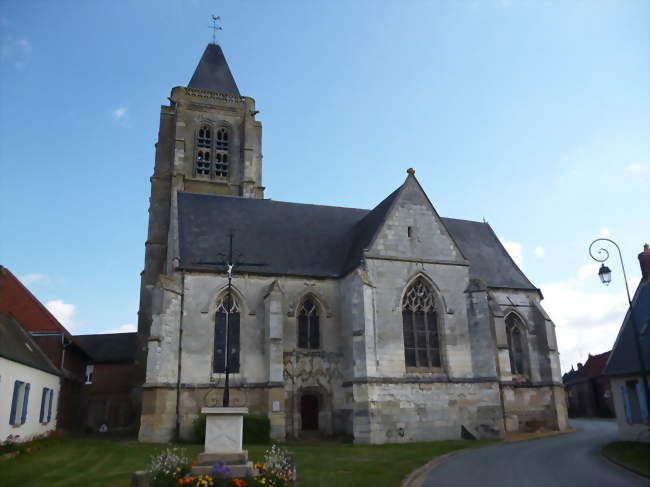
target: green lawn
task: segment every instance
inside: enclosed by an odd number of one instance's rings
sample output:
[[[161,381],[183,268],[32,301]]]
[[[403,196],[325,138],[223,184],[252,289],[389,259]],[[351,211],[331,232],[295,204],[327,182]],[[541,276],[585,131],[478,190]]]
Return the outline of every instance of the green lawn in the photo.
[[[650,477],[650,444],[646,443],[625,441],[620,441],[609,444],[602,448],[602,453],[606,456],[635,470],[642,472]]]
[[[90,439],[62,439],[32,454],[22,454],[14,459],[0,462],[0,486],[82,486],[87,487],[112,486],[129,486],[132,472],[146,468],[152,455],[165,447],[158,445]],[[348,486],[398,487],[405,476],[418,467],[433,458],[455,450],[485,445],[491,443],[484,441],[457,441],[368,446],[334,442],[312,443],[288,443],[282,445],[294,454],[300,487],[332,486],[339,483]],[[265,446],[253,445],[247,447],[252,461],[262,460]],[[202,445],[181,445],[192,461],[202,449]]]

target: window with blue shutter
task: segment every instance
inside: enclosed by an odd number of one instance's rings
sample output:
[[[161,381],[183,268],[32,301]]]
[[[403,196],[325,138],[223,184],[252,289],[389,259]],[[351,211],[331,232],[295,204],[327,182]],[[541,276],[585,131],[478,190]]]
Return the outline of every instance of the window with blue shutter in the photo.
[[[48,410],[47,419],[48,423],[51,419],[52,413],[53,391],[51,388],[49,391],[49,401]]]
[[[13,396],[11,406],[9,424],[16,424],[16,415],[19,401],[20,397],[19,395],[23,382],[16,380],[14,384]]]
[[[644,388],[643,387],[643,383],[639,382],[635,385],[637,394],[641,416],[643,423],[650,424],[650,420]]]
[[[29,398],[30,384],[28,383],[25,384],[24,393],[24,398],[22,406],[21,423],[21,424],[25,424],[27,418],[28,408],[28,400]]]
[[[40,408],[39,421],[40,423],[44,423],[45,410],[45,405],[47,400],[48,392],[48,388],[44,387],[42,391],[41,407]]]
[[[630,401],[626,385],[621,385],[620,388],[625,412],[626,420],[628,424],[632,424],[632,413]]]

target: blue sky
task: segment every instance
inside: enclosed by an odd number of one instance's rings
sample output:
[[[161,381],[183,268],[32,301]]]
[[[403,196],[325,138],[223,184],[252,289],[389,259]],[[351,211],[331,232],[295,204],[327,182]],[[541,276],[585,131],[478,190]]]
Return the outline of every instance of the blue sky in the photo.
[[[0,260],[75,333],[92,333],[129,328],[137,322],[139,274],[142,270],[149,190],[160,107],[174,86],[187,84],[210,36],[210,14],[219,14],[223,20],[218,37],[242,94],[255,98],[263,124],[264,179],[267,197],[279,200],[371,208],[402,182],[411,166],[441,216],[488,221],[545,296],[544,304],[556,323],[563,368],[611,347],[626,306],[619,264],[613,261],[614,281],[608,289],[599,284],[586,248],[591,240],[606,234],[621,244],[632,288],[640,276],[636,256],[650,237],[650,170],[650,99],[649,4],[645,1],[286,1],[21,1],[0,1],[0,224]]]

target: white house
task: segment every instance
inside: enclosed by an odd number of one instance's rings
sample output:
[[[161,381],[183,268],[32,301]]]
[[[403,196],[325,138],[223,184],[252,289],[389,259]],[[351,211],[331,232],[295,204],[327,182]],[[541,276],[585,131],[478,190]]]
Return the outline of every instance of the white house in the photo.
[[[9,314],[0,313],[0,441],[4,441],[11,436],[15,441],[22,442],[55,430],[56,428],[58,404],[60,389],[60,372],[51,362],[17,321]]]

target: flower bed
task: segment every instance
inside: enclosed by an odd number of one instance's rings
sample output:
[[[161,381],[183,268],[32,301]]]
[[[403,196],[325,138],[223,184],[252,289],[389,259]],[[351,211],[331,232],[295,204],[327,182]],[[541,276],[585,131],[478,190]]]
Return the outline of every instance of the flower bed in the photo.
[[[183,450],[179,450],[175,448],[167,449],[157,456],[153,457],[148,471],[151,487],[174,487],[178,486],[199,487],[289,487],[295,485],[296,473],[292,457],[288,452],[276,445],[274,445],[264,453],[264,462],[255,464],[256,473],[251,477],[240,478],[232,477],[229,466],[222,462],[215,463],[208,474],[192,475],[191,470],[194,463],[188,463]]]

